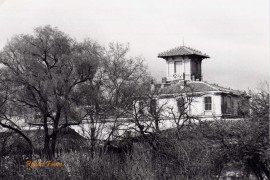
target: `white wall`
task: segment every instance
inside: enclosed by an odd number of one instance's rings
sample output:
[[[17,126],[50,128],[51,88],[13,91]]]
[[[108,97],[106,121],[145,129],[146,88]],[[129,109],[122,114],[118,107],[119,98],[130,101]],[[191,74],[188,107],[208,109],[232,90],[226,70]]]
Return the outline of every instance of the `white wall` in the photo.
[[[190,115],[197,116],[207,116],[212,117],[213,115],[216,116],[221,116],[221,103],[222,103],[221,99],[221,95],[217,94],[210,94],[212,93],[198,97],[194,97],[190,106],[189,111]],[[164,113],[166,116],[170,116],[172,113],[177,114],[178,112],[177,102],[175,98],[168,98],[164,99],[159,99],[158,101],[158,105],[160,106],[164,106]],[[212,110],[210,111],[205,111],[204,97],[205,97],[208,96],[212,97]]]
[[[175,99],[176,98],[165,98],[163,99],[159,99],[157,104],[158,108],[162,108],[162,115],[165,117],[171,117],[172,113],[178,114],[176,113],[178,113],[177,102]]]
[[[192,102],[190,110],[191,110],[191,114],[197,116],[221,116],[221,95],[213,94],[207,94],[199,97],[195,97]],[[204,97],[206,97],[209,96],[212,98],[212,109],[211,111],[207,110],[207,111],[205,110]]]
[[[172,77],[174,73],[174,61],[168,61],[168,77]]]
[[[187,80],[191,80],[191,60],[189,59],[185,59],[184,67],[185,73],[185,79]]]
[[[204,120],[213,120],[213,115],[217,117],[221,117],[221,95],[217,94],[210,93],[208,94],[194,98],[190,107],[190,115],[197,116]],[[175,127],[176,125],[172,117],[172,113],[176,114],[176,119],[179,114],[177,104],[176,98],[173,97],[169,98],[157,99],[157,109],[162,108],[161,113],[162,111],[161,119],[164,119],[159,124],[161,130]],[[129,119],[123,118],[119,118],[117,122],[120,130],[116,131],[117,135],[123,136],[127,130],[132,132],[133,135],[136,134],[135,128],[137,129],[134,123]],[[99,134],[98,139],[103,139],[103,140],[107,139],[110,132],[114,124],[113,119],[105,123],[97,123],[96,128],[100,130]],[[91,124],[83,124],[79,126],[72,126],[72,128],[85,137],[89,137]],[[207,95],[212,97],[212,111],[205,111],[204,99]],[[151,122],[144,121],[146,126],[150,126]],[[151,127],[154,125],[152,123]]]

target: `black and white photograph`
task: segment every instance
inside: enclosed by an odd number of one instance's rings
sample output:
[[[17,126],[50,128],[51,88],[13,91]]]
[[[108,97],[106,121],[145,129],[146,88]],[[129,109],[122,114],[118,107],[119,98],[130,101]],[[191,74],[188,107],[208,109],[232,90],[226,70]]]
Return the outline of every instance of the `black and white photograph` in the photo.
[[[0,180],[270,180],[270,118],[269,114],[270,36],[270,10],[269,0],[113,0],[0,0]]]

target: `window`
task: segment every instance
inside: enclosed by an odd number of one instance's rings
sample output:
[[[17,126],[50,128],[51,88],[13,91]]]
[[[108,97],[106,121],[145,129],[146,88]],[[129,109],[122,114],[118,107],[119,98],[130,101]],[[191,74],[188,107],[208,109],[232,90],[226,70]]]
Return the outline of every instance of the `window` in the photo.
[[[198,72],[198,62],[195,62],[195,74],[199,73]]]
[[[155,99],[151,99],[150,104],[150,113],[153,115],[157,114],[156,113],[156,100]]]
[[[204,98],[205,106],[205,110],[212,110],[212,98],[210,97],[206,97]]]
[[[175,61],[174,64],[174,73],[179,74],[180,74],[181,71],[182,61]]]
[[[139,108],[138,112],[139,114],[143,114],[143,108],[144,104],[141,100],[139,103]]]
[[[177,105],[179,113],[183,113],[185,109],[185,98],[183,97],[181,97],[177,99]]]
[[[130,131],[125,131],[124,133],[124,137],[132,137],[132,132]]]
[[[173,76],[174,72],[174,62],[173,61],[169,61],[168,64],[168,76]]]
[[[233,103],[231,96],[227,96],[227,112],[225,113],[231,114],[232,113],[232,109]]]

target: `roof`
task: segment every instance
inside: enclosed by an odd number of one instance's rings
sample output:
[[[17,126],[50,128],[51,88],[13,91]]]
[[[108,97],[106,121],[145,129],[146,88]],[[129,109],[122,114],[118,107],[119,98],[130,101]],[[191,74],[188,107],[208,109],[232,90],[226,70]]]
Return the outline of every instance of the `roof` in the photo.
[[[80,147],[85,141],[86,143],[86,139],[78,133],[73,129],[69,127],[62,129],[59,132],[57,140],[58,140],[57,146],[60,147],[60,146],[63,148]],[[28,128],[23,130],[22,132],[29,138],[30,138],[35,148],[43,148],[44,130],[43,128],[39,127],[40,128],[32,127],[28,127]],[[0,137],[7,136],[7,135],[12,136],[14,137],[14,141],[18,140],[18,142],[26,142],[21,140],[22,137],[12,131],[11,131],[8,129],[5,130],[7,131],[0,132]],[[49,129],[49,133],[51,133],[53,129]],[[0,146],[1,148],[1,144]]]
[[[159,53],[158,56],[159,57],[161,58],[173,56],[179,56],[190,55],[194,55],[201,56],[203,58],[209,58],[209,56],[208,55],[197,50],[189,47],[183,46],[179,46],[181,47],[177,47],[164,52]]]
[[[184,81],[180,81],[180,82],[173,84],[172,84],[161,89],[161,94],[168,94],[187,93],[196,93],[213,92],[217,92],[230,94],[239,95],[243,94],[244,93],[238,90],[235,90],[228,88],[223,87],[216,84],[211,84],[207,82],[203,81],[187,81],[185,87],[184,85]]]

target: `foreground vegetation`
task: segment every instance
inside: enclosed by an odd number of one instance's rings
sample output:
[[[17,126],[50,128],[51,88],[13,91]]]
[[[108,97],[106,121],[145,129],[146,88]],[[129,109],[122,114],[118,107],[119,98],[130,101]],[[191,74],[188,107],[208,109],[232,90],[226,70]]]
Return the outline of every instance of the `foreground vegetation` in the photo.
[[[0,178],[3,179],[105,179],[188,179],[218,179],[229,176],[240,179],[264,179],[269,178],[269,156],[267,156],[267,150],[268,144],[265,134],[268,132],[266,124],[262,122],[258,123],[251,120],[243,121],[220,121],[195,124],[191,124],[182,129],[180,133],[175,129],[164,131],[162,133],[144,137],[136,138],[129,138],[119,142],[115,142],[110,146],[97,149],[93,156],[90,150],[85,150],[74,152],[61,154],[61,156],[51,161],[62,163],[62,165],[53,167],[44,165],[39,167],[27,167],[27,158],[22,159],[22,156],[8,156],[1,158]],[[39,161],[43,162],[47,159],[39,159],[39,157],[32,156],[31,161]]]

